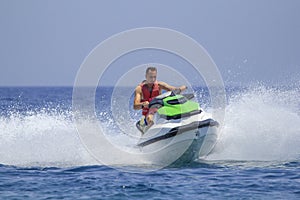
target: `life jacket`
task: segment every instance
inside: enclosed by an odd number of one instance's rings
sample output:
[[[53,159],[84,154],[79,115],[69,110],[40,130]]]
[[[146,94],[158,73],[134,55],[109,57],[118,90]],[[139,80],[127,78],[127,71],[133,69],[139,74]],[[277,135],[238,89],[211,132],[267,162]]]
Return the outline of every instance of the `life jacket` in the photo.
[[[148,85],[144,83],[141,83],[140,85],[142,89],[142,97],[141,102],[149,101],[147,102],[149,102],[157,96],[160,95],[160,91],[159,86],[157,82],[155,82],[152,87],[152,90],[149,90]],[[148,114],[149,110],[149,108],[144,107],[142,111],[142,113],[145,117]]]

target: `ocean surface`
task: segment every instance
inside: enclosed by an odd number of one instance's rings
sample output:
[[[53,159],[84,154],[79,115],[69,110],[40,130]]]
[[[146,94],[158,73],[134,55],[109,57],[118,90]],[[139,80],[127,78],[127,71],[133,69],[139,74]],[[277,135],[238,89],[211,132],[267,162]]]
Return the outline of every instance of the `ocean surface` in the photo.
[[[118,167],[102,164],[91,155],[80,139],[76,126],[72,109],[72,87],[0,87],[0,199],[300,199],[300,89],[296,87],[283,88],[273,87],[267,87],[261,84],[257,84],[244,88],[226,88],[227,100],[224,123],[220,131],[218,142],[209,156],[186,165],[171,167],[155,170],[148,170],[150,166],[137,165],[129,159],[124,163],[119,163]],[[124,92],[124,96],[114,93],[114,88],[97,88],[95,99],[95,114],[104,127],[104,132],[111,142],[127,149],[135,145],[135,141],[131,136],[137,134],[133,123],[140,118],[140,113],[132,109],[132,93]],[[210,99],[208,91],[204,88],[195,88],[196,99],[205,110],[210,111]],[[127,104],[119,103],[120,99],[127,101]],[[87,117],[86,121],[90,124],[94,123]],[[104,155],[111,156],[109,151]]]

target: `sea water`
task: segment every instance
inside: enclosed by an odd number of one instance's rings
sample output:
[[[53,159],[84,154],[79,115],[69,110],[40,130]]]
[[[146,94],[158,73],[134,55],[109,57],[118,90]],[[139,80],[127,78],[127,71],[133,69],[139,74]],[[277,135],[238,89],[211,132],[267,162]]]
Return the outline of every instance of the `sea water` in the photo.
[[[142,168],[146,166],[133,165],[128,161],[119,169],[102,164],[92,156],[80,139],[76,126],[72,109],[72,87],[6,87],[0,88],[0,199],[300,199],[300,91],[298,87],[278,88],[256,84],[247,88],[226,88],[227,100],[224,123],[220,131],[219,139],[212,153],[207,157],[187,165],[144,172]],[[118,106],[121,111],[124,106],[112,98],[113,88],[98,88],[96,94],[96,114],[100,122],[106,126],[105,131],[110,140],[116,144],[129,148],[134,147],[136,141],[132,136],[136,134],[133,121],[139,119],[140,113],[132,109],[132,102],[129,102],[129,122],[120,111],[117,119],[112,114],[112,106]],[[196,88],[195,92],[197,99],[203,108],[210,111],[210,104],[208,92],[205,88]],[[134,168],[133,172],[127,171],[126,167]]]

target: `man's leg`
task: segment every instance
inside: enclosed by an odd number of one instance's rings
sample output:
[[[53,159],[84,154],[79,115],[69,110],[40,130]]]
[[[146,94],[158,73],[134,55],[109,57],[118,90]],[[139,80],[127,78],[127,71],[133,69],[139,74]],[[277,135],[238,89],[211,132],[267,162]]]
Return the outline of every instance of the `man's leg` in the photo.
[[[148,114],[146,118],[146,119],[148,126],[154,125],[153,124],[153,114]]]
[[[148,115],[147,114],[146,118],[148,125],[149,126],[153,125],[154,122],[153,121],[154,115],[157,111],[159,109],[155,108],[150,108]]]

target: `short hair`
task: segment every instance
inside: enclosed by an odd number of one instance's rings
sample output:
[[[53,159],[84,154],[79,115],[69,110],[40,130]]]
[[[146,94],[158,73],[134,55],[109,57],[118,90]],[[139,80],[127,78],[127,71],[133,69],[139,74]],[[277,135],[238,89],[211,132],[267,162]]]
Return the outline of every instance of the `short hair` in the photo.
[[[156,71],[157,73],[157,68],[155,67],[148,67],[146,70],[146,74],[150,71]]]

